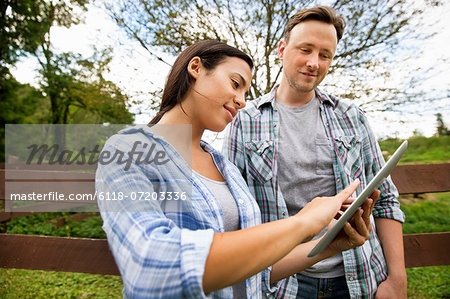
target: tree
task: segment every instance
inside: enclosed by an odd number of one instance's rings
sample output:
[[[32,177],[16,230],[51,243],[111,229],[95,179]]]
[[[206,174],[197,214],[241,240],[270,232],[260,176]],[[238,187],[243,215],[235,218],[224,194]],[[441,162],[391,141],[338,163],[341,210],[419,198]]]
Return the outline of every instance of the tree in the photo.
[[[437,135],[440,136],[449,136],[450,134],[450,132],[447,127],[443,119],[443,117],[441,113],[437,113],[436,115],[437,121]]]
[[[89,0],[41,1],[28,0],[14,1],[5,1],[0,5],[1,21],[3,25],[1,40],[5,42],[1,46],[2,69],[1,74],[5,84],[1,87],[8,87],[8,78],[10,74],[6,67],[13,65],[20,56],[32,55],[36,58],[40,66],[39,72],[42,77],[40,84],[40,90],[50,102],[50,112],[46,121],[53,124],[62,124],[78,122],[84,123],[89,122],[97,123],[106,121],[111,123],[132,122],[133,118],[127,110],[128,97],[112,82],[104,79],[104,73],[109,71],[108,66],[111,60],[111,49],[99,50],[95,49],[92,57],[86,58],[74,53],[58,53],[52,48],[51,31],[52,26],[61,26],[68,27],[82,22],[82,12],[86,11]],[[2,96],[7,96],[9,92],[5,91]]]
[[[9,74],[2,74],[2,80],[0,80],[0,118],[3,123],[16,124],[14,123],[33,124],[44,122],[49,117],[47,116],[49,104],[42,92],[28,84],[22,84],[17,81]]]
[[[41,39],[47,30],[48,25],[44,22],[41,22],[35,17],[40,9],[40,3],[33,0],[23,0],[19,1],[9,0],[0,1],[0,60],[2,64],[2,67],[6,67],[5,64],[12,64],[17,61],[18,58],[26,53],[34,52],[39,47]]]
[[[22,84],[18,82],[11,76],[6,68],[0,70],[7,73],[0,74],[0,117],[2,124],[10,124],[18,123],[27,124],[39,123],[46,119],[48,102],[39,90],[36,89],[27,84]],[[0,161],[3,162],[5,158],[5,127],[2,125],[0,128],[0,134],[1,138],[0,143]]]
[[[91,58],[82,58],[80,55],[71,53],[53,54],[51,62],[46,64],[52,67],[40,69],[43,79],[41,87],[50,100],[51,106],[51,113],[49,121],[54,124],[87,123],[100,123],[104,122],[115,123],[131,123],[133,120],[132,114],[127,110],[129,99],[113,82],[105,79],[103,74],[109,70],[108,66],[112,58],[110,49],[106,49],[100,53],[95,53]]]
[[[162,61],[165,61],[158,53],[162,51],[176,55],[187,46],[200,39],[217,39],[237,47],[250,55],[256,63],[249,98],[253,99],[271,90],[281,74],[281,64],[276,55],[278,43],[283,36],[283,31],[288,18],[300,8],[316,5],[318,1],[310,0],[257,1],[251,0],[205,0],[189,1],[167,0],[142,1],[120,0],[106,6],[115,21],[131,37],[135,39],[153,56]],[[413,90],[404,92],[407,86],[415,83],[414,78],[400,87],[395,85],[390,86],[390,68],[383,67],[391,62],[392,54],[401,48],[402,40],[414,36],[416,41],[426,39],[429,35],[419,32],[420,19],[427,7],[439,5],[440,1],[426,1],[411,5],[411,1],[399,0],[377,0],[359,1],[337,0],[329,3],[347,19],[346,33],[341,41],[327,80],[323,84],[333,88],[338,95],[353,99],[363,99],[370,107],[382,102],[384,104],[375,110],[393,109],[400,103],[417,99],[424,94]],[[386,79],[380,83],[380,78]]]
[[[100,50],[94,49],[94,54],[88,58],[84,58],[80,55],[75,53],[59,53],[52,47],[51,28],[55,26],[69,27],[82,21],[82,14],[87,8],[88,0],[43,1],[27,0],[7,0],[0,3],[1,42],[0,51],[1,60],[0,77],[1,116],[3,123],[39,123],[62,124],[87,123],[133,123],[133,116],[128,110],[129,98],[112,82],[105,79],[103,74],[109,71],[108,66],[111,60],[111,49]],[[9,68],[22,56],[32,56],[39,62],[41,79],[38,89],[18,83],[11,75]],[[61,126],[56,126],[55,141],[64,148],[66,134],[62,131],[58,131]],[[2,127],[1,136],[4,142],[4,127]]]

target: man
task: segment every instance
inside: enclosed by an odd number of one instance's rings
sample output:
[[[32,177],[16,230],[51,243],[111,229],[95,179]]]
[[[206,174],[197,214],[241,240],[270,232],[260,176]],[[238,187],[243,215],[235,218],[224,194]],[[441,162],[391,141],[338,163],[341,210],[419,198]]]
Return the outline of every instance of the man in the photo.
[[[359,178],[363,189],[384,163],[380,149],[362,111],[349,101],[326,94],[317,88],[326,75],[345,27],[345,20],[331,8],[321,6],[299,11],[288,20],[284,40],[279,42],[278,55],[283,64],[283,75],[280,83],[269,93],[247,104],[246,108],[241,110],[230,126],[224,144],[223,152],[240,169],[261,209],[264,222],[285,218],[298,212],[313,197],[333,195],[340,191],[352,181]],[[380,188],[381,193],[373,212],[375,221],[370,240],[363,245],[318,263],[305,271],[280,282],[276,292],[268,295],[278,298],[316,298],[320,296],[339,298],[406,298],[406,273],[404,263],[402,235],[403,214],[399,207],[398,193],[391,180],[387,179]]]

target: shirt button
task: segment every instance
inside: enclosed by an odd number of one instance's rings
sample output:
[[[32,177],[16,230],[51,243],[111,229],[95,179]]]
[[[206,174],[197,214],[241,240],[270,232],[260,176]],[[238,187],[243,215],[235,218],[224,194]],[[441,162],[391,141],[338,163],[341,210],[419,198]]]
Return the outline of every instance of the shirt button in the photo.
[[[243,205],[244,201],[243,199],[239,199],[238,201],[241,205],[242,203]]]
[[[340,177],[339,179],[338,177],[337,182],[340,183],[341,181]]]
[[[350,277],[349,280],[352,281],[355,279],[352,277]]]
[[[282,215],[285,216],[288,214],[286,212],[282,212]]]

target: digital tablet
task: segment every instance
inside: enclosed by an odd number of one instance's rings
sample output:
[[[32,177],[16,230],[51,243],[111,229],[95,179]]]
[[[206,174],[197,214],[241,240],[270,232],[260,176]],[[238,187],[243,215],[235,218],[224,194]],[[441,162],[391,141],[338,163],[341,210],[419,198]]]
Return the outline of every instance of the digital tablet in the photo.
[[[323,237],[309,253],[307,257],[312,257],[316,255],[322,251],[327,247],[340,231],[343,227],[347,221],[349,221],[354,214],[365,201],[373,192],[377,188],[378,188],[387,177],[403,155],[408,146],[408,142],[404,141],[389,160],[385,164],[369,183],[359,195],[356,199],[341,216],[337,221],[333,227],[331,227]]]

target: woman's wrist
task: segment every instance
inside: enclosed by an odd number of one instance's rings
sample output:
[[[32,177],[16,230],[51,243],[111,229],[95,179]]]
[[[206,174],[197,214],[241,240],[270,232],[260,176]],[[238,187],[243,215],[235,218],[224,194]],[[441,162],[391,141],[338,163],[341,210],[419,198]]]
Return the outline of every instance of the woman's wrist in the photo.
[[[305,217],[297,217],[298,214],[288,218],[291,219],[295,224],[296,233],[297,231],[299,234],[299,243],[305,242],[312,239],[315,235],[312,229],[311,225],[309,221],[305,221]]]
[[[332,257],[341,252],[337,249],[336,249],[332,246],[328,246],[319,254],[320,260],[326,259]]]

